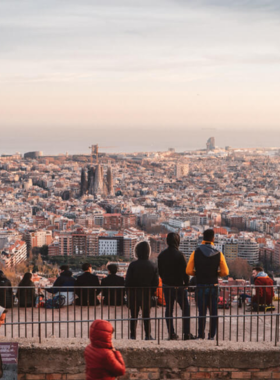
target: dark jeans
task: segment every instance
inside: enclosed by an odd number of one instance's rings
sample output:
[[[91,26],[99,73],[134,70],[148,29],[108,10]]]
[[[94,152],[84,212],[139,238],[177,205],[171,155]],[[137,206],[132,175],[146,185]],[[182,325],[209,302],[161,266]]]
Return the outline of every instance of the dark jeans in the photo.
[[[210,320],[210,327],[209,338],[214,338],[217,328],[217,301],[218,297],[217,295],[218,291],[218,287],[213,285],[198,285],[198,299],[199,321],[199,338],[205,339],[205,328],[206,322],[207,308],[209,309],[209,313],[211,317]]]
[[[139,314],[140,308],[142,309],[142,314],[142,318],[150,318],[150,309],[149,300],[145,300],[148,302],[144,303],[143,308],[142,308],[142,304],[140,305],[136,303],[135,303],[133,308],[132,306],[130,310],[131,312],[131,318],[136,319],[137,319]],[[136,334],[137,320],[131,320],[130,323],[130,327],[131,337],[136,338]],[[144,324],[145,334],[146,337],[150,337],[151,332],[150,319],[146,319],[148,320],[144,320]]]
[[[165,299],[166,305],[165,315],[166,319],[167,327],[169,335],[170,336],[175,333],[173,319],[172,320],[173,314],[175,300],[179,304],[182,311],[183,317],[190,317],[190,311],[188,299],[188,294],[186,289],[182,288],[169,287],[163,284],[163,291]],[[183,334],[188,335],[190,332],[190,318],[183,318]]]

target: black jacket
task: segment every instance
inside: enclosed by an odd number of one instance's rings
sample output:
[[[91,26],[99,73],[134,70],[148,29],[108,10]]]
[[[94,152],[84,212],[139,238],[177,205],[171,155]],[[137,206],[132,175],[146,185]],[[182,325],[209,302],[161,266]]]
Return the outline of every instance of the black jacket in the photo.
[[[18,290],[16,295],[19,301],[19,306],[22,307],[30,307],[35,306],[36,295],[35,294],[35,286],[33,282],[31,280],[27,285],[23,285],[19,284],[18,286]],[[31,288],[26,288],[27,286]],[[19,288],[24,287],[21,289]]]
[[[105,286],[106,287],[108,286],[113,287],[113,289],[102,289],[102,294],[104,297],[103,303],[106,305],[114,305],[118,306],[124,304],[124,289],[114,289],[115,286],[116,287],[124,287],[124,278],[115,274],[110,274],[105,278],[103,278],[101,282],[101,286]]]
[[[100,293],[101,289],[99,288],[95,288],[100,286],[99,280],[97,276],[88,272],[84,272],[82,275],[77,278],[75,285],[77,287],[81,286],[82,287],[90,287],[87,289],[81,289],[75,288],[75,293],[78,295],[79,299],[75,301],[77,305],[87,306],[88,305],[99,305],[99,300],[95,297]],[[92,288],[91,287],[96,287],[94,288],[96,289]]]
[[[159,280],[156,266],[152,262],[148,260],[144,260],[138,259],[138,260],[131,262],[128,268],[125,281],[125,285],[128,290],[128,299],[130,309],[135,304],[142,306],[142,302],[146,303],[148,307],[147,302],[150,302],[150,296],[153,296],[157,289]]]
[[[13,297],[11,284],[10,280],[8,280],[6,276],[2,273],[1,275],[0,273],[0,305],[5,308],[11,308],[13,303]],[[6,288],[6,289],[4,288],[5,286]]]
[[[184,254],[178,250],[176,246],[170,246],[160,253],[158,257],[158,263],[159,275],[161,278],[164,285],[172,286],[176,287],[183,286],[187,286],[189,281],[189,277],[186,273],[186,269],[187,263]]]
[[[50,293],[54,294],[60,292],[58,291],[69,292],[74,292],[74,286],[76,281],[75,280],[72,276],[72,272],[69,270],[64,270],[56,280],[54,283],[52,288],[47,288],[46,290]]]

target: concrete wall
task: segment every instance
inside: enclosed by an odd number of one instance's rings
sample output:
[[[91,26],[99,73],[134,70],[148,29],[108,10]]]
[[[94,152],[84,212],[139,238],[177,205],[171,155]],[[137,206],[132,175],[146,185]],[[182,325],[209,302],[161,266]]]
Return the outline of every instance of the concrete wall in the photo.
[[[149,380],[168,379],[280,379],[280,347],[274,347],[273,343],[223,343],[217,348],[214,341],[174,342],[163,341],[159,347],[156,342],[117,341],[115,345],[122,353],[127,367],[127,373],[121,380],[134,379],[145,379]],[[51,338],[41,344],[24,340],[20,341],[19,364],[19,379],[24,380],[84,380],[85,365],[83,355],[87,340],[63,340]]]

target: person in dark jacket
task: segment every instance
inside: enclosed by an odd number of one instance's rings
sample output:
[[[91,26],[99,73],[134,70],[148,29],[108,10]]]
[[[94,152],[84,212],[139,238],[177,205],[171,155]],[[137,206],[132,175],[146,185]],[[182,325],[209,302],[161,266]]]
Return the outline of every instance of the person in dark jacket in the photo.
[[[118,270],[118,266],[115,264],[109,264],[107,267],[109,273],[107,277],[103,278],[101,281],[101,286],[108,287],[112,287],[112,289],[110,289],[106,288],[102,289],[102,295],[104,296],[103,303],[106,305],[110,305],[119,306],[123,304],[124,302],[124,290],[117,287],[124,287],[124,278],[116,274]]]
[[[253,310],[258,311],[260,311],[264,309],[266,305],[271,305],[273,300],[274,292],[273,285],[274,285],[273,281],[264,271],[262,267],[254,267],[252,271],[252,276],[254,279],[254,281],[256,293],[252,299],[252,304]]]
[[[210,317],[210,329],[208,339],[213,340],[216,334],[217,324],[218,277],[223,277],[228,275],[229,271],[223,254],[214,248],[214,230],[210,229],[206,229],[203,234],[204,239],[202,243],[191,255],[187,266],[186,273],[189,275],[196,276],[197,286],[197,292],[199,315],[199,333],[198,338],[203,339],[205,338],[205,331],[207,308],[209,309]]]
[[[36,295],[35,294],[35,286],[32,280],[32,274],[30,273],[25,273],[22,280],[20,282],[18,286],[18,290],[16,295],[19,301],[19,306],[22,307],[30,307],[35,306]]]
[[[125,364],[120,352],[115,349],[112,342],[112,335],[115,329],[108,321],[96,319],[91,325],[89,334],[91,343],[86,348],[84,354],[86,365],[86,380],[113,380],[117,377],[125,375]]]
[[[194,338],[190,333],[190,312],[187,289],[184,287],[188,286],[189,277],[186,273],[186,260],[184,254],[179,251],[180,237],[177,233],[169,233],[167,237],[167,242],[168,248],[161,252],[158,257],[158,264],[159,274],[162,279],[164,296],[166,304],[165,315],[170,340],[175,340],[179,338],[175,332],[173,320],[173,310],[175,301],[178,302],[182,310],[183,316],[183,339],[186,340]]]
[[[60,268],[60,275],[56,280],[54,283],[52,288],[46,288],[46,291],[53,294],[58,295],[65,297],[65,301],[64,305],[71,305],[74,301],[74,290],[75,280],[72,276],[72,272],[69,270],[69,266],[67,265],[62,265]]]
[[[151,298],[155,293],[157,289],[159,280],[156,266],[149,260],[151,249],[149,243],[146,241],[138,243],[135,247],[135,255],[138,260],[131,262],[128,268],[125,281],[125,287],[126,285],[128,296],[128,304],[131,314],[130,328],[131,332],[131,339],[136,339],[136,331],[138,315],[141,307],[142,310],[142,317],[147,319],[144,320],[145,338],[147,340],[153,339],[151,335],[151,330],[149,316],[150,318]]]
[[[12,288],[10,280],[4,275],[3,271],[0,270],[0,305],[3,307],[7,308],[11,308],[13,303],[13,299]]]
[[[75,285],[76,286],[75,291],[79,298],[76,300],[76,304],[83,306],[95,305],[99,305],[99,300],[98,302],[97,296],[101,291],[98,277],[92,273],[92,266],[88,263],[84,263],[82,266],[83,274],[77,278]],[[83,289],[77,287],[89,287]]]

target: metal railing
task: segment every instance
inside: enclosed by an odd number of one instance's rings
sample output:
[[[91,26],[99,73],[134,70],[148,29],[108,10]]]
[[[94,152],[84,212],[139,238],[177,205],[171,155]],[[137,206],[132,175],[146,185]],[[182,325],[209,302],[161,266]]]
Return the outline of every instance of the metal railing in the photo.
[[[200,334],[205,330],[205,339],[210,331],[210,338],[215,339],[217,346],[220,341],[253,342],[269,341],[277,345],[279,340],[280,286],[225,286],[210,287],[174,288],[165,286],[158,288],[156,293],[150,288],[98,287],[76,287],[72,286],[57,288],[55,293],[49,293],[51,288],[36,289],[28,287],[0,287],[0,306],[7,308],[6,321],[0,329],[0,335],[12,338],[39,338],[40,343],[45,338],[51,337],[64,338],[88,338],[92,321],[96,319],[103,319],[111,322],[114,328],[114,339],[154,339],[160,344],[161,340],[172,339],[189,339]],[[275,296],[271,306],[267,304],[266,299],[274,288]]]

